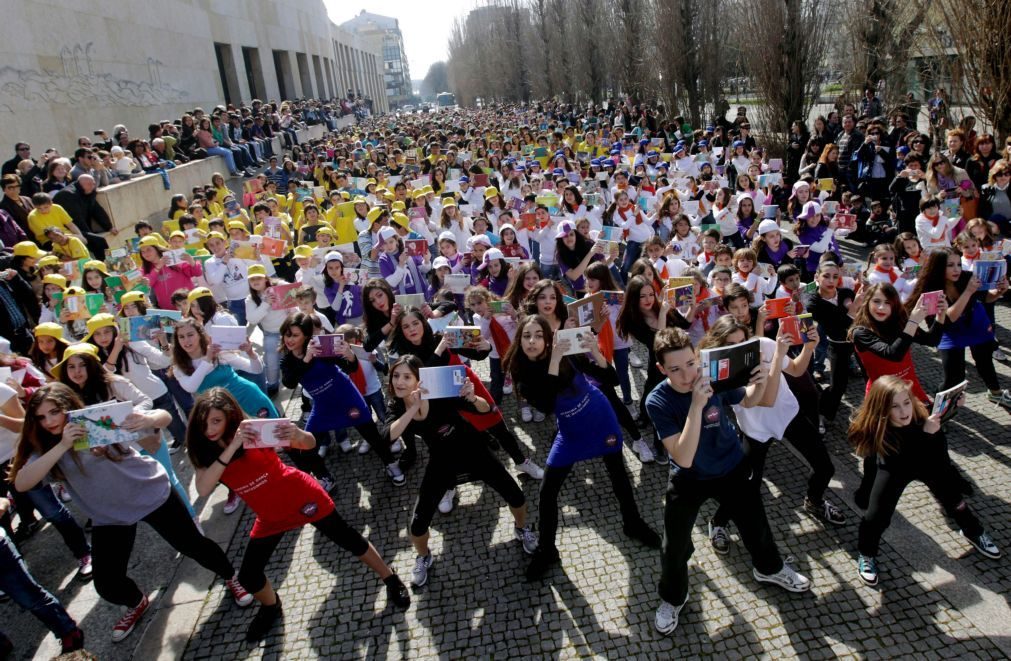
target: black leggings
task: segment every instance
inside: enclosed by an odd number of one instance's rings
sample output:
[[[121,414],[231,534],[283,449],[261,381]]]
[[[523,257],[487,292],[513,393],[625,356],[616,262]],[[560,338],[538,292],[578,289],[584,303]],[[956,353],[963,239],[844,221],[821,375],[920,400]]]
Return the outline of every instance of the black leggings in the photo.
[[[418,498],[409,528],[410,535],[419,537],[427,533],[439,502],[447,490],[456,488],[458,473],[468,475],[467,481],[482,481],[501,495],[513,509],[525,505],[526,500],[521,488],[501,463],[491,453],[486,447],[481,446],[464,457],[435,456],[430,458],[425,470],[419,490]]]
[[[521,464],[525,461],[527,457],[520,447],[517,437],[512,433],[503,421],[486,430],[487,434],[497,441],[510,457],[515,464]]]
[[[317,478],[333,479],[331,474],[327,468],[324,459],[320,456],[315,448],[306,450],[302,450],[288,447],[284,451],[298,469]]]
[[[556,538],[558,523],[558,497],[562,486],[575,465],[561,467],[548,465],[546,469],[540,492],[539,512],[540,530],[539,544],[541,549],[548,552],[556,550]],[[614,495],[617,499],[624,524],[633,524],[641,518],[635,501],[631,484],[627,475],[621,451],[605,455],[601,458],[605,465]]]
[[[830,367],[830,386],[821,399],[821,414],[830,421],[834,420],[843,396],[847,389],[849,377],[850,361],[853,351],[853,345],[849,342],[839,342],[829,340],[828,355]]]
[[[265,587],[267,580],[264,571],[274,551],[284,535],[284,532],[266,537],[256,537],[249,540],[238,576],[241,585],[251,594],[258,592]],[[355,556],[360,557],[368,551],[369,543],[359,532],[349,526],[335,510],[320,520],[311,523],[315,528],[332,541]]]
[[[970,352],[975,363],[977,372],[988,389],[995,391],[1000,388],[992,354],[998,347],[996,341],[990,341],[969,347]],[[955,386],[965,380],[966,367],[965,348],[939,349],[942,366],[944,371],[944,381],[940,390],[945,390]]]
[[[94,525],[92,532],[93,576],[96,591],[105,600],[118,605],[134,607],[140,603],[144,595],[127,573],[130,558],[135,540],[137,523],[129,525]],[[225,553],[217,543],[201,534],[175,490],[170,488],[168,497],[164,503],[142,519],[178,552],[195,560],[204,567],[226,580],[234,576],[234,568]]]
[[[622,403],[620,398],[613,387],[605,385],[599,388],[611,405],[621,426],[628,434],[631,441],[636,441],[642,438],[641,432],[626,405]]]

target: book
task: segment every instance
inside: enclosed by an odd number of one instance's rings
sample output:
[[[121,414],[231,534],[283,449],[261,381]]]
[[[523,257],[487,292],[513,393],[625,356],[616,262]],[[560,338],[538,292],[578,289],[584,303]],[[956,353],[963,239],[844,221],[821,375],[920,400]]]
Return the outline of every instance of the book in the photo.
[[[248,419],[243,421],[243,428],[251,430],[255,432],[255,437],[251,440],[244,441],[243,447],[247,449],[268,449],[290,447],[290,442],[278,438],[277,433],[278,427],[289,421],[287,418],[267,419]]]
[[[791,346],[804,345],[807,341],[807,333],[813,326],[813,319],[811,313],[806,313],[801,315],[783,317],[780,321],[780,327],[785,336],[791,337]]]
[[[425,295],[420,293],[418,294],[399,294],[395,296],[395,304],[399,304],[405,310],[410,307],[421,308],[426,304]]]
[[[263,185],[259,178],[255,178],[244,181],[244,192],[246,193],[255,195],[259,193],[263,192]]]
[[[427,241],[424,239],[408,239],[404,241],[405,249],[410,256],[423,258],[429,253]]]
[[[837,213],[834,218],[837,224],[837,229],[848,230],[855,230],[857,226],[856,225],[857,218],[855,214],[845,213]]]
[[[297,307],[297,302],[295,298],[296,292],[303,287],[302,283],[296,282],[294,283],[286,283],[270,287],[268,290],[274,292],[274,300],[271,305],[271,310],[284,310]]]
[[[602,313],[602,308],[604,301],[604,296],[602,292],[598,292],[591,295],[568,304],[567,309],[569,318],[573,319],[579,327],[590,326],[595,330],[599,330],[605,320]]]
[[[316,224],[318,225],[304,226],[300,229],[301,237],[301,243],[304,244],[317,243],[317,232],[326,225],[320,224]]]
[[[567,339],[570,343],[569,348],[565,351],[564,355],[576,355],[585,353],[581,343],[583,337],[591,331],[586,328],[570,328],[566,329],[562,328],[555,333],[554,343],[559,343],[563,340]]]
[[[181,320],[181,313],[177,310],[148,309],[146,315],[133,317],[122,317],[118,318],[119,329],[122,335],[130,341],[149,340],[154,339],[154,334],[161,331],[170,336],[175,331],[175,322]]]
[[[704,349],[700,351],[700,358],[702,374],[709,377],[714,392],[723,392],[746,386],[751,378],[752,370],[760,365],[761,361],[760,345],[758,338],[752,338],[742,343],[711,349]]]
[[[669,287],[666,289],[667,299],[671,307],[675,309],[684,309],[690,307],[694,304],[694,286],[690,284],[676,287]]]
[[[796,258],[801,259],[806,258],[810,249],[810,245],[804,244],[799,244],[794,247],[796,254]]]
[[[471,347],[481,341],[481,329],[477,326],[447,326],[442,332],[444,338],[452,349],[457,349]]]
[[[817,191],[832,191],[834,187],[834,180],[831,178],[823,178],[817,180]]]
[[[286,241],[267,236],[263,236],[260,245],[260,254],[265,255],[271,258],[280,258],[285,255],[287,246]]]
[[[253,260],[254,262],[257,258],[257,248],[255,244],[250,241],[245,241],[231,240],[230,249],[233,257],[241,259]]]
[[[911,280],[916,279],[921,268],[919,264],[915,264],[904,267],[900,276],[902,278],[906,280]]]
[[[783,168],[783,160],[778,158],[773,158],[768,161],[769,168],[773,172],[781,172]]]
[[[368,274],[367,270],[361,269],[345,269],[344,273],[346,280],[346,284],[349,286],[363,286],[368,279]]]
[[[128,443],[135,442],[144,436],[139,432],[127,430],[122,426],[128,416],[133,413],[133,403],[127,402],[110,401],[68,412],[68,422],[84,426],[88,434],[74,443],[74,450],[81,451],[96,447],[100,447],[118,443]]]
[[[468,380],[465,366],[459,365],[451,365],[439,367],[424,367],[419,370],[421,394],[423,400],[437,399],[458,397],[461,389]]]
[[[782,185],[782,174],[778,172],[773,172],[771,173],[761,174],[758,178],[758,185],[760,188],[764,188],[772,186],[777,186]]]
[[[928,315],[936,315],[938,311],[938,305],[944,293],[940,290],[924,292],[920,295],[920,300],[923,301],[924,307]]]
[[[620,251],[620,243],[616,241],[603,240],[599,240],[595,243],[599,244],[601,251],[605,258],[610,258],[617,259]]]
[[[427,220],[426,211],[424,207],[412,207],[408,210],[407,214],[410,220],[419,220],[423,221]]]
[[[489,178],[488,174],[481,173],[479,174],[474,174],[472,178],[472,185],[476,187],[487,187],[489,184]]]
[[[605,290],[600,292],[604,298],[604,302],[613,310],[617,310],[622,304],[624,300],[624,291],[619,290],[609,291]]]
[[[428,319],[428,323],[434,334],[435,333],[442,332],[448,327],[458,320],[458,312],[452,312],[441,317],[435,317]]]
[[[612,242],[622,242],[623,230],[618,227],[607,225],[609,226],[603,226],[599,231],[598,240]]]
[[[957,413],[957,401],[967,389],[968,385],[968,381],[963,381],[949,389],[938,392],[935,396],[931,413],[933,415],[939,415],[942,422],[949,420]]]
[[[685,214],[691,217],[697,217],[700,213],[700,204],[698,200],[682,200],[682,209]]]
[[[686,286],[693,286],[695,281],[694,278],[686,276],[679,277],[669,277],[665,286],[669,289]]]
[[[763,219],[775,219],[779,209],[778,205],[763,205],[762,210],[762,215]]]
[[[321,334],[313,336],[312,340],[319,348],[318,357],[334,357],[340,355],[342,346],[344,343],[344,334]]]
[[[371,356],[374,356],[373,352],[366,350],[362,345],[358,344],[349,344],[352,350],[356,357],[360,361],[371,361]]]
[[[470,279],[470,275],[465,273],[450,273],[445,276],[444,281],[444,286],[451,292],[455,294],[464,294],[466,290],[471,284]]]
[[[822,203],[822,214],[829,216],[835,216],[838,211],[839,202],[831,200],[827,200]]]
[[[222,351],[234,351],[239,350],[239,347],[247,341],[246,328],[239,326],[228,326],[211,324],[206,327],[212,343],[218,345]]]
[[[788,296],[783,298],[778,298],[766,299],[765,304],[767,311],[767,318],[771,320],[774,319],[779,319],[788,316],[786,309],[792,299]]]
[[[995,261],[984,261],[976,260],[973,265],[973,273],[981,282],[980,289],[985,290],[995,289],[998,283],[1005,277],[1007,265],[1007,262],[1003,260]]]
[[[538,221],[535,213],[523,213],[518,216],[517,230],[521,230],[534,231],[538,229]]]

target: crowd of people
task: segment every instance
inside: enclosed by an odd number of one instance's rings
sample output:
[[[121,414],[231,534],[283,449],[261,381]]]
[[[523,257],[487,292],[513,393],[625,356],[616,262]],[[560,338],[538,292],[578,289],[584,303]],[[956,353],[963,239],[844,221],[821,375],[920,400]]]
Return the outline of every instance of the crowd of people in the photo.
[[[0,292],[7,383],[0,385],[0,434],[6,471],[0,589],[44,621],[69,651],[84,637],[53,596],[30,577],[17,549],[44,519],[53,523],[101,597],[127,610],[113,628],[113,641],[125,640],[150,604],[127,573],[137,524],[144,520],[171,545],[221,576],[238,607],[260,603],[247,637],[262,640],[282,614],[281,598],[264,570],[285,532],[310,524],[375,571],[396,608],[409,608],[410,591],[372,543],[347,524],[329,494],[336,481],[324,460],[329,449],[375,455],[379,463],[356,479],[418,486],[407,533],[417,555],[408,582],[417,589],[434,579],[431,520],[452,513],[460,484],[483,481],[507,502],[529,581],[540,580],[562,561],[558,548],[561,487],[578,461],[603,461],[628,539],[656,551],[660,566],[656,630],[670,635],[687,600],[693,527],[705,500],[720,502],[708,525],[712,553],[730,553],[733,524],[752,560],[754,580],[802,593],[813,585],[781,556],[763,504],[762,477],[770,443],[787,440],[811,466],[799,509],[828,527],[848,523],[829,487],[835,469],[823,437],[833,425],[846,430],[863,467],[856,575],[877,585],[879,541],[908,482],[924,481],[971,546],[990,559],[1001,551],[969,506],[971,488],[948,456],[944,425],[964,402],[967,348],[988,402],[1011,409],[1011,396],[997,374],[996,305],[1007,305],[1011,151],[970,126],[924,135],[901,109],[886,116],[871,90],[862,104],[792,128],[782,157],[771,156],[752,132],[745,108],[700,128],[629,99],[578,108],[553,102],[377,118],[271,154],[271,130],[291,135],[297,104],[222,108],[151,126],[151,144],[132,141],[123,129],[101,145],[83,137],[73,162],[31,161],[27,144],[4,166]],[[248,175],[241,190],[231,190],[223,173],[189,193],[172,195],[162,223],[139,221],[125,243],[89,195],[120,171],[114,152],[144,168],[204,154],[223,156],[229,174]],[[239,570],[206,536],[172,464],[181,448],[194,469],[196,492],[205,497],[224,484],[226,516],[245,504],[257,516]],[[652,528],[629,478],[628,457],[669,469],[662,532]],[[131,412],[116,424],[134,440],[108,443],[80,421],[82,408],[127,402]],[[943,367],[943,383],[926,383],[912,359],[913,343],[935,348]],[[283,419],[277,404],[281,389],[301,389],[303,421]],[[514,432],[523,425],[551,425],[551,446],[529,448]],[[843,259],[842,241],[868,246],[866,264]],[[847,400],[849,378],[866,378],[866,397]],[[540,486],[536,513],[515,473]],[[63,504],[72,501],[88,520],[83,528]],[[499,406],[514,399],[516,417]]]

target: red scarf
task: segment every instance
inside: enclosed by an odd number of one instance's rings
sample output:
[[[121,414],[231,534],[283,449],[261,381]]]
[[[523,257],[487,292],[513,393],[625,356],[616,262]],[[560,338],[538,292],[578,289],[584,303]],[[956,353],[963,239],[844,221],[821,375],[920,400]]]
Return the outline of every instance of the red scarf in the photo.
[[[791,290],[783,284],[783,289],[789,296],[794,301],[796,313],[798,315],[803,314],[805,308],[802,301],[799,297],[794,297],[798,290]]]
[[[362,395],[365,395],[367,386],[365,374],[361,362],[356,359],[355,366],[355,370],[348,375],[355,386]]]
[[[704,308],[700,311],[701,317],[701,321],[704,331],[708,333],[709,327],[709,308]],[[699,294],[696,298],[696,303],[700,303],[710,297],[708,289],[703,286],[700,290]]]
[[[891,284],[895,283],[899,276],[894,272],[894,269],[884,269],[877,265],[875,265],[875,271],[888,275]]]

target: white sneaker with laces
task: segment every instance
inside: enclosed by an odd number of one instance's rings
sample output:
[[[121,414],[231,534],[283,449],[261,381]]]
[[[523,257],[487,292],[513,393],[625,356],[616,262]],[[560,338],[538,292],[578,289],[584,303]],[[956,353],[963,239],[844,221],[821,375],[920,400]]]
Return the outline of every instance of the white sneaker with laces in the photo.
[[[513,393],[514,389],[512,380],[510,376],[506,376],[504,380],[503,389],[503,395],[509,395]]]
[[[654,462],[655,458],[654,454],[648,443],[646,443],[643,439],[639,439],[634,441],[632,446],[633,450],[638,456],[641,463],[645,464]]]
[[[455,503],[456,489],[455,488],[446,491],[443,497],[438,504],[438,509],[441,514],[449,514],[454,509]]]
[[[397,461],[387,465],[386,470],[387,474],[395,486],[402,486],[406,483],[406,479]]]
[[[526,458],[523,463],[516,465],[516,469],[521,472],[525,473],[534,479],[539,480],[543,479],[544,473],[542,468],[528,458]]]
[[[346,438],[340,442],[340,448],[343,453],[348,453],[352,451],[353,445],[350,439]]]
[[[812,582],[808,578],[798,573],[789,565],[784,562],[783,566],[780,571],[772,575],[768,575],[760,573],[757,568],[753,568],[753,577],[760,582],[774,584],[792,592],[805,592],[811,589]]]
[[[404,447],[402,442],[399,438],[391,445],[390,449],[393,454],[397,454],[403,451]]]
[[[635,353],[631,352],[629,354],[629,365],[634,368],[638,369],[644,367],[644,362]]]
[[[655,614],[655,627],[657,631],[663,635],[668,635],[676,629],[681,611],[687,603],[689,596],[687,589],[684,602],[680,605],[676,606],[666,601],[662,600]]]
[[[1001,552],[990,536],[987,532],[983,532],[977,537],[971,537],[965,534],[963,530],[959,533],[964,537],[983,555],[992,559],[997,559],[1001,557]]]
[[[533,421],[537,423],[543,422],[545,419],[545,414],[538,410],[534,409],[533,412]]]
[[[538,546],[538,539],[535,533],[530,530],[529,526],[521,528],[515,528],[515,538],[521,542],[524,552],[529,555],[533,555]]]
[[[421,587],[427,583],[429,570],[434,562],[434,558],[430,551],[429,556],[417,556],[414,568],[412,571],[411,585],[415,587]]]
[[[532,422],[533,417],[532,409],[528,406],[523,406],[520,410],[521,420],[526,423]]]
[[[1006,355],[999,347],[992,352],[993,359],[1000,361],[1004,361],[1008,359]]]
[[[367,441],[363,440],[359,443],[357,450],[357,454],[362,455],[368,453],[371,448],[371,445]]]

